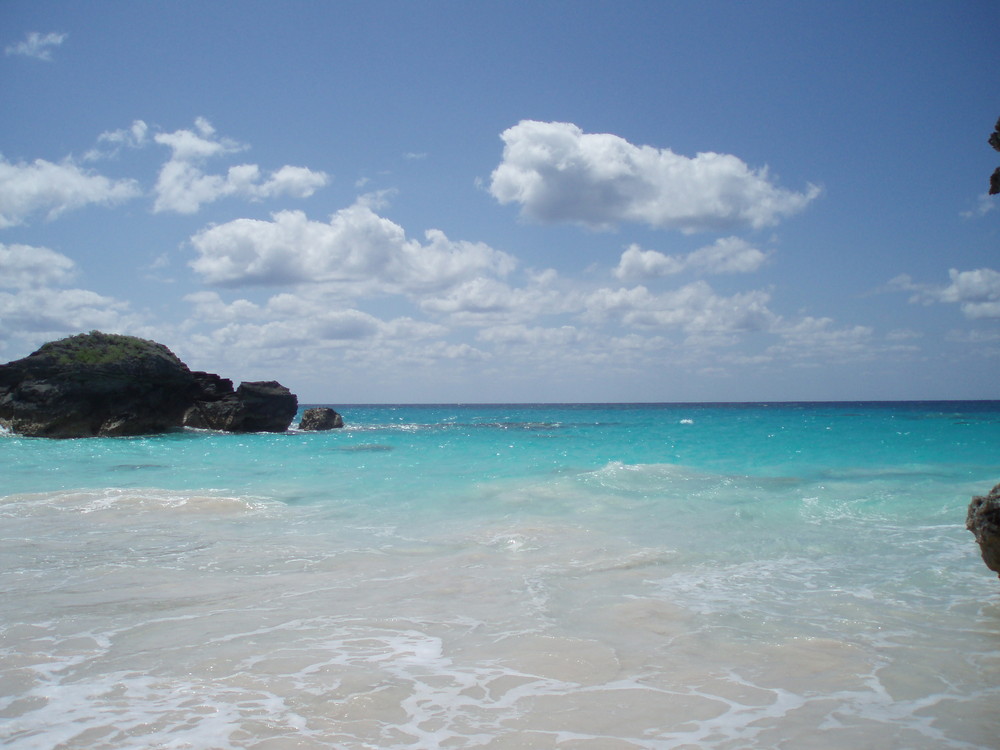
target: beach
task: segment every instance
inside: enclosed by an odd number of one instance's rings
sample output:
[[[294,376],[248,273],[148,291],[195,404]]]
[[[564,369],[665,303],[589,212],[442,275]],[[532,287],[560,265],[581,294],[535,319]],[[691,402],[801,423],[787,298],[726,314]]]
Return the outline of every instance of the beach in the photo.
[[[52,440],[0,436],[1,566],[0,742],[11,748],[596,748],[991,748],[1000,729],[994,709],[1000,694],[1000,580],[985,567],[964,522],[967,502],[1000,481],[1000,402],[899,402],[895,403],[341,406],[346,428],[329,432],[239,435],[187,430],[155,437]]]

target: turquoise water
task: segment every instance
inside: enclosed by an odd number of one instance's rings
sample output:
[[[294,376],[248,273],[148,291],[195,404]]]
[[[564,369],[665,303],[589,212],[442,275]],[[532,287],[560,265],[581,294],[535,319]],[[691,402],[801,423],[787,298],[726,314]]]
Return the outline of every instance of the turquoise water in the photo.
[[[0,435],[0,577],[1,589],[0,740],[14,748],[692,748],[995,747],[1000,726],[993,709],[1000,694],[1000,582],[983,564],[963,521],[968,500],[1000,482],[1000,402],[936,403],[431,406],[339,406],[348,427],[334,432],[238,435],[188,431],[157,437],[55,441]]]

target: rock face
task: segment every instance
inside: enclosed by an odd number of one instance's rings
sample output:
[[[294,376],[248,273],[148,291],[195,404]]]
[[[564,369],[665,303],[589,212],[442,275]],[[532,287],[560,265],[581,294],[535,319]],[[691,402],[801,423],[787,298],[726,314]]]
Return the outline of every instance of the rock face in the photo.
[[[278,383],[245,383],[233,392],[232,382],[208,373],[194,373],[164,345],[134,337],[94,332],[48,343],[28,357],[0,366],[0,423],[16,433],[28,436],[65,438],[99,436],[125,436],[160,433],[186,424],[194,409],[204,416],[203,404],[215,404],[224,417],[202,419],[200,426],[232,431],[284,431],[289,426],[297,408],[297,398]]]
[[[0,418],[12,431],[29,436],[62,437],[134,435],[161,432],[177,425],[189,401],[194,383],[192,373],[170,350],[160,344],[131,337],[95,333],[48,343],[27,357],[0,367]]]
[[[973,533],[980,548],[983,559],[988,568],[1000,575],[1000,483],[985,496],[974,496],[969,506],[966,523],[967,529]]]
[[[184,416],[183,422],[185,426],[237,432],[284,432],[291,423],[298,408],[297,397],[286,388],[275,381],[244,382],[233,392],[232,381],[207,373],[194,373],[201,388]]]
[[[342,416],[332,409],[327,407],[314,407],[305,410],[298,426],[300,430],[315,431],[321,431],[344,427]]]

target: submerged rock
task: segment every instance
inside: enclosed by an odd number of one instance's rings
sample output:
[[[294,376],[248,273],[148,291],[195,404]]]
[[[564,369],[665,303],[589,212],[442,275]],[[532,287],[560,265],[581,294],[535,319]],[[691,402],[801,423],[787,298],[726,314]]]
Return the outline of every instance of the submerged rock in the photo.
[[[316,431],[322,431],[344,427],[342,416],[333,409],[326,407],[314,407],[305,410],[299,424],[299,430]]]
[[[297,398],[277,382],[244,383],[234,392],[231,381],[209,373],[193,372],[164,345],[138,338],[94,331],[43,345],[28,357],[0,366],[0,424],[16,433],[28,436],[68,438],[98,436],[127,436],[159,433],[185,425],[232,431],[285,431],[297,411]]]
[[[966,524],[968,530],[974,534],[981,551],[982,557],[987,567],[1000,575],[1000,483],[985,496],[979,496],[973,497],[968,509]]]

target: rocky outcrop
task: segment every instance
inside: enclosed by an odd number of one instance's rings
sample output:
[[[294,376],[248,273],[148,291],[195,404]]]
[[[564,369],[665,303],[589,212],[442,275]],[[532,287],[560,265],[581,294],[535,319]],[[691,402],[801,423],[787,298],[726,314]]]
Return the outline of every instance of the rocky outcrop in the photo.
[[[298,426],[299,430],[314,431],[323,431],[344,427],[342,416],[333,409],[326,407],[314,407],[305,410]]]
[[[185,414],[183,422],[184,426],[236,432],[284,432],[291,423],[298,408],[297,399],[287,388],[274,381],[244,382],[233,392],[232,382],[207,373],[196,373],[201,388],[192,405]]]
[[[122,436],[162,432],[178,424],[190,400],[194,379],[188,368],[166,347],[151,341],[95,332],[46,344],[28,357],[0,366],[0,420],[12,431],[23,435],[51,437]]]
[[[968,509],[966,524],[968,530],[974,534],[981,551],[982,557],[987,567],[1000,575],[1000,483],[991,490],[987,496],[979,496],[973,497]]]
[[[194,421],[193,410],[202,418],[201,426],[230,431],[284,431],[290,425],[297,408],[297,398],[279,383],[244,383],[234,392],[231,381],[209,373],[193,372],[164,345],[138,338],[93,331],[44,345],[30,356],[0,366],[0,423],[15,433],[30,436],[67,438],[98,436],[129,436],[164,432]],[[214,404],[223,416],[205,416],[204,404]]]

